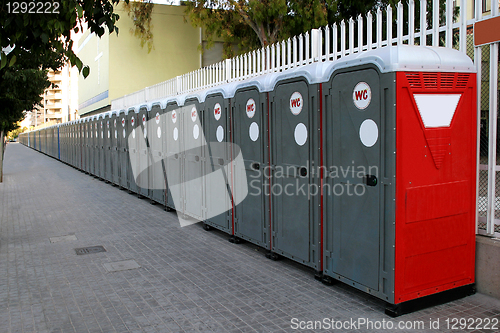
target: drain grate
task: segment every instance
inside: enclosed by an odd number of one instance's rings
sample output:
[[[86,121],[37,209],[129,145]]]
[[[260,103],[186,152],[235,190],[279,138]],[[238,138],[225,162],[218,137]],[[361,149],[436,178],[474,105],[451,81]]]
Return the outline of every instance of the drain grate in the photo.
[[[102,246],[92,246],[90,247],[80,248],[76,248],[75,251],[77,255],[82,255],[96,253],[102,252],[106,252],[105,248]]]

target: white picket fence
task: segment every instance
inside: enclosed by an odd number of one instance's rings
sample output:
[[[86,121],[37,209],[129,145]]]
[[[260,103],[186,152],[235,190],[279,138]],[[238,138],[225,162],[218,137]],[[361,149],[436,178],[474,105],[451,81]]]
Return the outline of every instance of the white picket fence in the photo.
[[[379,8],[376,12],[341,22],[340,24],[312,30],[306,33],[246,54],[214,64],[154,85],[112,101],[112,109],[122,109],[167,97],[204,89],[229,82],[238,81],[273,72],[280,72],[310,63],[337,60],[348,55],[391,45],[432,45],[458,49],[474,58],[479,73],[481,73],[482,47],[475,47],[473,53],[466,49],[473,39],[467,37],[476,21],[483,19],[483,7],[488,1],[491,9],[488,16],[498,16],[498,0],[479,0],[475,0],[474,13],[467,13],[467,8],[471,4],[466,0],[455,1],[445,0],[445,11],[444,19],[440,19],[439,0],[433,0],[431,8],[427,8],[427,2],[410,0],[405,4],[399,2],[396,7]],[[482,216],[480,206],[478,210],[479,214],[479,233],[500,236],[500,210],[495,209],[497,200],[495,175],[500,169],[496,164],[497,119],[498,61],[498,42],[490,45],[490,76],[489,129],[489,150],[488,165],[478,165],[478,170],[486,170],[488,174],[488,195],[477,201],[487,203],[485,208],[486,216]],[[478,74],[478,116],[481,109],[481,86],[484,82]],[[455,6],[459,6],[459,16],[454,19]],[[427,17],[431,18],[429,27]],[[468,15],[474,18],[467,20]]]

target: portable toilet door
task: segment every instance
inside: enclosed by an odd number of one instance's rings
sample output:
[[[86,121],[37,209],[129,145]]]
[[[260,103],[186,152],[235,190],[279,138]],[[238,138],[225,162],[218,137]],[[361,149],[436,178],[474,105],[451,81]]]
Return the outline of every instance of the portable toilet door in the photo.
[[[272,251],[320,271],[321,251],[321,208],[321,181],[317,171],[320,164],[320,154],[319,149],[320,143],[318,89],[318,84],[309,84],[305,78],[298,77],[293,79],[280,82],[270,94],[270,109],[271,183],[270,192],[272,207],[272,235],[271,239]]]
[[[384,237],[390,245],[394,235],[392,224],[388,230],[384,230],[384,221],[394,221],[394,211],[384,209],[385,205],[393,205],[392,200],[384,201],[394,190],[394,180],[389,177],[394,161],[394,107],[395,90],[393,74],[381,75],[373,65],[366,65],[334,73],[330,81],[324,85],[325,98],[324,119],[325,136],[324,145],[326,169],[329,173],[325,180],[324,196],[325,202],[324,250],[325,248],[324,274],[344,281],[381,298],[391,300],[394,296],[392,292],[394,284],[392,270],[387,267],[393,267],[393,249],[384,246]],[[382,169],[381,153],[384,157],[384,169]]]
[[[183,202],[184,202],[183,192],[181,190],[181,180],[183,167],[182,162],[181,141],[180,137],[181,131],[181,122],[180,118],[181,112],[181,108],[176,103],[172,102],[166,105],[164,120],[165,136],[165,148],[164,148],[166,155],[165,161],[166,165],[167,187],[166,192],[166,207],[182,212],[184,208]]]
[[[231,187],[232,183],[231,162],[231,143],[229,128],[229,114],[230,108],[228,99],[224,99],[221,94],[217,94],[208,96],[205,101],[203,127],[206,143],[206,159],[205,192],[207,212],[205,223],[232,235],[232,199]]]
[[[86,160],[85,167],[85,171],[90,174],[91,158],[91,127],[90,118],[88,117],[86,118],[85,119],[85,162]]]
[[[270,168],[268,166],[269,148],[268,137],[268,125],[267,98],[265,93],[260,93],[257,87],[246,87],[235,92],[232,112],[233,144],[234,142],[233,155],[238,147],[243,157],[243,163],[234,167],[233,181],[237,194],[241,188],[248,187],[248,194],[244,199],[240,198],[234,208],[234,235],[258,245],[266,249],[270,249],[269,198],[265,194],[269,187]]]
[[[136,179],[139,191],[138,194],[144,197],[149,197],[149,171],[150,167],[149,148],[149,135],[147,127],[148,118],[147,117],[147,111],[146,107],[141,107],[138,114],[138,125],[136,130],[136,134],[138,153],[137,168]]]
[[[105,114],[104,119],[105,128],[104,131],[104,137],[103,141],[104,145],[104,156],[105,166],[104,164],[105,171],[104,175],[105,175],[104,179],[109,182],[112,182],[112,174],[113,164],[111,148],[112,146],[112,124],[111,113],[109,112]]]
[[[89,146],[89,171],[88,171],[91,175],[95,175],[95,154],[94,152],[96,148],[95,147],[95,138],[96,134],[94,117],[89,117],[88,123],[89,127],[89,142],[88,140]]]
[[[204,180],[206,152],[206,142],[203,131],[203,105],[196,99],[191,99],[186,101],[184,107],[181,108],[181,132],[180,132],[182,155],[184,158],[184,172],[182,182],[185,200],[184,213],[187,215],[200,221],[205,220],[205,191]]]
[[[128,149],[127,138],[127,127],[128,129],[127,122],[127,115],[129,114],[124,111],[120,111],[117,118],[119,125],[118,124],[119,146],[118,154],[119,162],[119,168],[118,172],[119,178],[119,185],[123,188],[128,188],[127,168],[128,162],[129,164],[128,157],[128,152],[127,147]]]
[[[117,120],[118,118],[118,112],[113,112],[110,119],[111,135],[111,160],[112,164],[111,177],[112,184],[119,185],[119,162],[120,164],[118,152],[119,141],[118,130],[119,130],[118,126],[121,127]]]
[[[155,104],[148,113],[148,120],[147,124],[148,134],[148,141],[150,153],[149,183],[150,191],[150,199],[163,205],[165,205],[166,175],[165,163],[163,151],[164,135],[164,130],[162,125],[164,116],[164,111],[159,104]]]
[[[108,149],[105,146],[107,140],[105,136],[106,128],[105,114],[100,114],[99,117],[99,131],[98,135],[99,155],[99,176],[100,178],[105,180],[106,178],[106,167],[105,169],[106,162],[106,158],[105,149]]]
[[[126,140],[127,146],[128,161],[126,171],[127,169],[127,187],[131,192],[138,193],[138,188],[136,182],[136,174],[135,176],[137,161],[138,159],[137,138],[140,134],[137,132],[138,120],[138,115],[133,109],[129,109],[127,116],[126,126],[127,132],[127,136]]]

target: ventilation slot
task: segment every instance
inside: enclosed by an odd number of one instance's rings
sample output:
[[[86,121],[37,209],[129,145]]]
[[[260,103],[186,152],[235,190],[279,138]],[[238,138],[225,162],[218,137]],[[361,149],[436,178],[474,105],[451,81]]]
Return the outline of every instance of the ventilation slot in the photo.
[[[410,87],[416,89],[458,89],[465,88],[467,85],[470,77],[470,73],[406,73],[407,80]]]
[[[423,76],[423,80],[424,88],[428,88],[426,89],[433,88],[437,88],[438,86],[437,73],[424,73]]]
[[[445,88],[452,89],[454,84],[455,74],[451,73],[441,73],[441,88]]]
[[[407,73],[406,76],[410,87],[415,88],[422,88],[420,75],[417,73]]]
[[[458,88],[462,88],[466,87],[470,76],[470,74],[465,74],[459,73],[458,76],[456,84],[457,89]]]

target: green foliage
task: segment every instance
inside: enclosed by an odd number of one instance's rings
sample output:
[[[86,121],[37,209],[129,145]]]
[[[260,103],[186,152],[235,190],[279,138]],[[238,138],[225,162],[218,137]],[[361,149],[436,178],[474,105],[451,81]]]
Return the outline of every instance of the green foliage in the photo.
[[[11,131],[7,133],[7,139],[10,140],[18,138],[19,134],[20,134],[28,130],[26,127],[20,128],[19,126],[17,129],[11,130]]]
[[[140,44],[142,48],[147,44],[149,54],[153,48],[154,50],[153,39],[153,34],[152,32],[153,26],[151,23],[152,17],[152,13],[154,5],[150,0],[141,0],[124,4],[124,7],[127,12],[129,17],[132,18],[134,25],[134,29],[129,30],[131,33],[140,39]]]
[[[207,47],[211,47],[215,39],[220,38],[224,43],[224,56],[227,58],[235,55],[233,45],[237,44],[240,53],[266,46],[313,29],[361,14],[365,14],[369,10],[373,9],[379,3],[375,0],[366,1],[361,0],[342,1],[338,0],[206,0],[185,1],[187,6],[186,13],[194,27],[203,27],[208,43]]]
[[[73,51],[73,42],[70,38],[71,31],[78,32],[84,24],[100,38],[107,30],[111,33],[118,30],[115,25],[119,17],[113,10],[120,0],[59,0],[58,13],[47,14],[21,13],[9,13],[5,0],[0,6],[0,102],[2,106],[0,110],[0,130],[11,130],[16,127],[16,123],[22,119],[24,110],[32,110],[36,104],[40,102],[43,90],[49,86],[46,70],[51,69],[57,70],[68,62],[79,69],[85,77],[89,75],[89,67],[85,66]]]

